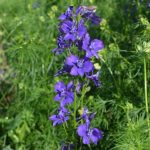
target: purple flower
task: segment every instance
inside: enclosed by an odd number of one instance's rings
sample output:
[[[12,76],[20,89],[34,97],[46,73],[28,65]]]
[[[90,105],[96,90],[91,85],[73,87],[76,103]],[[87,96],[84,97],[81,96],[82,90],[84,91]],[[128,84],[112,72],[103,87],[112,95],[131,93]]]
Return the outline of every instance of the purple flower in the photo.
[[[91,141],[96,145],[99,140],[102,139],[102,133],[99,129],[95,128],[90,129],[92,128],[90,128],[91,121],[95,116],[96,113],[90,113],[87,108],[84,108],[83,113],[80,118],[81,120],[81,118],[84,119],[85,123],[80,125],[79,127],[78,125],[77,133],[78,131],[78,135],[82,137],[84,145],[85,144],[90,144],[91,142]]]
[[[52,115],[49,119],[53,121],[53,126],[56,126],[57,124],[61,124],[69,119],[69,116],[68,115],[70,114],[66,108],[62,107],[59,109],[59,111],[57,115]]]
[[[72,144],[67,145],[63,144],[62,143],[61,150],[73,150],[74,149],[74,145]]]
[[[63,36],[61,35],[60,35],[57,40],[57,42],[58,48],[53,49],[52,52],[53,52],[57,55],[58,54],[60,54],[65,50],[63,49],[70,48],[71,44],[72,43],[68,42],[65,41]]]
[[[90,127],[91,121],[91,120],[95,117],[96,113],[90,113],[88,109],[85,107],[83,111],[83,113],[80,118],[83,119],[84,119],[85,122],[88,128]]]
[[[83,38],[86,33],[87,29],[86,31],[86,28],[84,24],[84,21],[82,20],[81,19],[79,23],[78,23],[74,21],[67,20],[63,22],[60,24],[60,33],[61,31],[64,35],[64,39],[67,41],[71,40],[73,43],[75,40],[79,40]]]
[[[150,1],[147,6],[150,8]]]
[[[70,74],[74,76],[81,75],[79,76],[83,76],[86,72],[87,73],[91,72],[94,68],[93,64],[88,60],[84,59],[79,59],[77,56],[73,55],[69,55],[71,56],[67,57],[65,64],[69,66],[71,66]]]
[[[93,23],[97,25],[100,24],[101,20],[100,17],[99,17],[95,14],[96,8],[97,7],[91,7],[83,6],[79,6],[76,11],[76,15],[79,15],[79,13],[82,17],[87,19],[88,20],[89,20]]]
[[[83,86],[83,83],[78,82],[76,88],[77,95],[78,93],[79,95]]]
[[[60,101],[61,108],[62,107],[63,107],[67,104],[71,104],[74,100],[74,95],[73,91],[74,87],[73,81],[69,82],[67,86],[62,82],[60,81],[56,83],[55,86],[55,91],[57,94],[54,98],[55,101]]]
[[[97,39],[95,39],[90,42],[90,37],[88,33],[87,33],[84,38],[83,41],[83,43],[82,47],[86,52],[86,57],[91,58],[92,56],[96,56],[94,57],[99,58],[98,55],[98,51],[99,51],[104,48],[104,45],[102,41]]]
[[[72,19],[73,13],[73,6],[69,6],[66,12],[61,15],[60,15],[59,19],[63,21],[67,19]]]
[[[100,85],[99,76],[99,72],[95,73],[97,74],[87,75],[86,76],[86,77],[92,80],[97,87],[101,86]]]
[[[80,124],[82,125],[78,126],[77,132],[80,137],[82,137],[83,143],[86,144],[90,144],[92,141],[96,146],[97,144],[97,142],[102,139],[102,133],[99,129],[95,128],[90,129],[87,125],[88,124]]]

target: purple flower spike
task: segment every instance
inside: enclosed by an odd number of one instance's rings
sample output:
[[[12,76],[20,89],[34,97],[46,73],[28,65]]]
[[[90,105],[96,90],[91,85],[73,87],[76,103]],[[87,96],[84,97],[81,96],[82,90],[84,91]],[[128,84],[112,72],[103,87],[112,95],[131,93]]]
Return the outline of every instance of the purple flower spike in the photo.
[[[74,76],[81,75],[79,76],[83,76],[86,72],[87,73],[91,72],[94,68],[93,64],[88,60],[84,59],[79,59],[77,56],[73,55],[69,55],[71,56],[67,57],[66,61],[66,65],[71,66],[70,74]]]
[[[66,108],[62,107],[59,109],[59,113],[57,115],[53,115],[48,119],[53,121],[53,126],[56,126],[57,124],[61,124],[69,119],[69,115],[68,117],[69,113]]]
[[[80,124],[82,125],[78,126],[77,132],[80,137],[82,137],[83,143],[86,144],[90,144],[91,142],[92,141],[96,146],[97,144],[97,142],[102,139],[102,133],[99,129],[95,128],[90,129],[86,124]]]
[[[99,72],[95,73],[97,74],[87,75],[86,77],[92,80],[97,87],[99,87],[101,85],[99,79]]]
[[[94,56],[98,59],[99,58],[98,55],[98,51],[99,51],[104,48],[104,45],[102,41],[97,39],[94,39],[90,44],[90,37],[88,33],[87,33],[84,38],[83,40],[83,44],[82,47],[86,52],[86,57],[91,58],[93,56]]]
[[[61,108],[62,107],[63,107],[67,104],[71,104],[74,100],[74,95],[73,91],[74,87],[73,81],[69,82],[67,86],[62,82],[60,81],[56,83],[55,86],[55,91],[57,94],[54,98],[55,101],[60,101]]]
[[[67,10],[64,14],[60,15],[59,19],[63,21],[67,19],[71,19],[73,15],[73,6],[69,6]]]

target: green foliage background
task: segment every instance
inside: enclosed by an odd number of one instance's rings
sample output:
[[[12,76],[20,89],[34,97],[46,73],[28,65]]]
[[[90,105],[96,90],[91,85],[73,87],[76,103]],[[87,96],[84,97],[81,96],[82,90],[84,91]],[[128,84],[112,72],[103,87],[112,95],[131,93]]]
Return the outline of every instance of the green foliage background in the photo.
[[[61,126],[53,128],[52,123],[48,120],[49,116],[56,112],[56,104],[53,100],[54,93],[53,86],[60,79],[52,77],[59,69],[63,61],[63,57],[59,56],[57,58],[53,56],[51,50],[56,47],[56,38],[58,34],[58,17],[71,4],[75,6],[82,5],[93,5],[97,6],[97,13],[102,19],[101,25],[97,27],[91,26],[89,31],[93,37],[101,38],[105,44],[105,48],[100,54],[101,59],[94,62],[99,64],[101,69],[101,74],[100,79],[102,84],[101,88],[96,89],[91,82],[91,90],[84,97],[86,103],[93,112],[97,112],[96,117],[92,124],[104,131],[104,139],[96,146],[92,145],[91,149],[96,150],[149,150],[150,144],[150,129],[148,125],[148,120],[146,112],[145,95],[144,83],[147,85],[148,101],[150,105],[150,25],[150,8],[147,8],[148,0],[144,0],[140,4],[139,0],[86,0],[82,1],[76,0],[69,1],[65,0],[0,0],[0,35],[1,45],[7,59],[7,63],[8,67],[0,79],[0,149],[5,150],[59,150],[62,142],[67,138]],[[0,68],[2,65],[3,59],[0,56]],[[88,146],[82,146],[83,150],[87,150]],[[144,73],[147,75],[147,82],[145,82]],[[144,62],[146,62],[146,70],[144,70]],[[65,78],[66,83],[69,80]],[[77,145],[80,147],[80,143]]]

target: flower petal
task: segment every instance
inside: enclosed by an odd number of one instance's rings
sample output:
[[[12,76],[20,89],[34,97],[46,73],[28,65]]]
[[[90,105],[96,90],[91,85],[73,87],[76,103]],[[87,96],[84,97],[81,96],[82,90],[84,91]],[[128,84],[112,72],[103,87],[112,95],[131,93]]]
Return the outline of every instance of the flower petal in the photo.
[[[81,77],[85,74],[84,73],[83,69],[79,68],[78,69],[78,73]]]
[[[90,50],[86,50],[86,56],[87,58],[91,58],[93,55],[91,51]]]
[[[67,90],[70,90],[74,88],[74,82],[72,81],[70,81],[67,86]]]
[[[64,36],[64,40],[70,40],[74,39],[74,35],[69,33],[68,33]]]
[[[54,98],[55,101],[59,101],[61,98],[61,97],[58,93]]]
[[[73,99],[70,97],[66,97],[68,98],[63,99],[60,104],[62,108],[63,107],[66,106],[68,104],[69,104],[73,103]]]
[[[78,57],[74,55],[69,55],[71,56],[67,57],[66,62],[67,65],[72,66],[76,63],[79,58]]]
[[[66,33],[66,35],[69,31],[70,33],[71,27],[72,29],[73,22],[68,20],[66,21],[64,21],[64,22],[60,24],[60,32]]]
[[[90,47],[91,50],[98,51],[104,48],[104,45],[102,41],[97,39],[96,39],[92,41]]]
[[[66,90],[66,87],[64,83],[65,82],[60,81],[56,83],[55,86],[55,92],[59,92],[58,91],[60,92],[64,90],[65,88]]]
[[[87,50],[88,50],[89,43],[90,41],[90,37],[88,33],[87,33],[84,38],[83,41],[82,49]]]
[[[61,14],[59,17],[60,20],[65,20],[66,19],[66,15],[65,14]]]
[[[90,140],[89,140],[88,136],[83,136],[83,143],[86,144],[90,144]]]
[[[57,115],[51,115],[53,116],[49,117],[49,121],[50,120],[54,121],[57,120]]]
[[[88,73],[94,69],[94,65],[89,61],[86,61],[84,64],[84,69],[83,67],[84,72]]]
[[[80,20],[78,27],[78,34],[81,39],[86,33],[86,31],[87,31],[85,26],[84,25],[84,21],[82,20]]]
[[[86,136],[87,128],[86,124],[80,124],[82,125],[78,126],[77,131],[78,135],[82,137]]]
[[[102,140],[102,133],[99,129],[95,128],[92,128],[89,135],[92,142],[96,145],[97,145],[97,143],[101,138]]]
[[[71,75],[76,76],[78,75],[78,68],[75,66],[73,66],[70,73]]]

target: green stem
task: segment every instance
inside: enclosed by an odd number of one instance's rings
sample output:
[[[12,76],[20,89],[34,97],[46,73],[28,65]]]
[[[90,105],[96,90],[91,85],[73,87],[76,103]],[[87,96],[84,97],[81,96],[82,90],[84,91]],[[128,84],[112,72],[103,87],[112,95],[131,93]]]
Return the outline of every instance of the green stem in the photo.
[[[83,92],[81,96],[81,107],[82,109],[84,105],[83,104],[83,100],[85,96],[86,92],[86,89],[83,89]],[[85,86],[85,88],[86,88],[86,87]]]
[[[67,138],[68,136],[68,134],[64,123],[63,122],[63,127],[65,131]]]
[[[149,114],[148,101],[147,88],[147,71],[146,64],[146,60],[144,57],[144,88],[145,98],[145,102],[146,112],[147,118],[148,130],[150,126],[149,118]],[[150,130],[149,133],[150,135]]]
[[[102,61],[106,66],[109,72],[113,79],[114,83],[115,86],[118,94],[119,96],[120,91],[118,87],[117,82],[115,79],[115,78],[111,69],[107,64],[103,58],[101,58]]]
[[[74,95],[75,93],[74,106],[74,128],[76,128],[76,108],[77,110],[76,106],[76,102],[77,96],[75,91]]]

